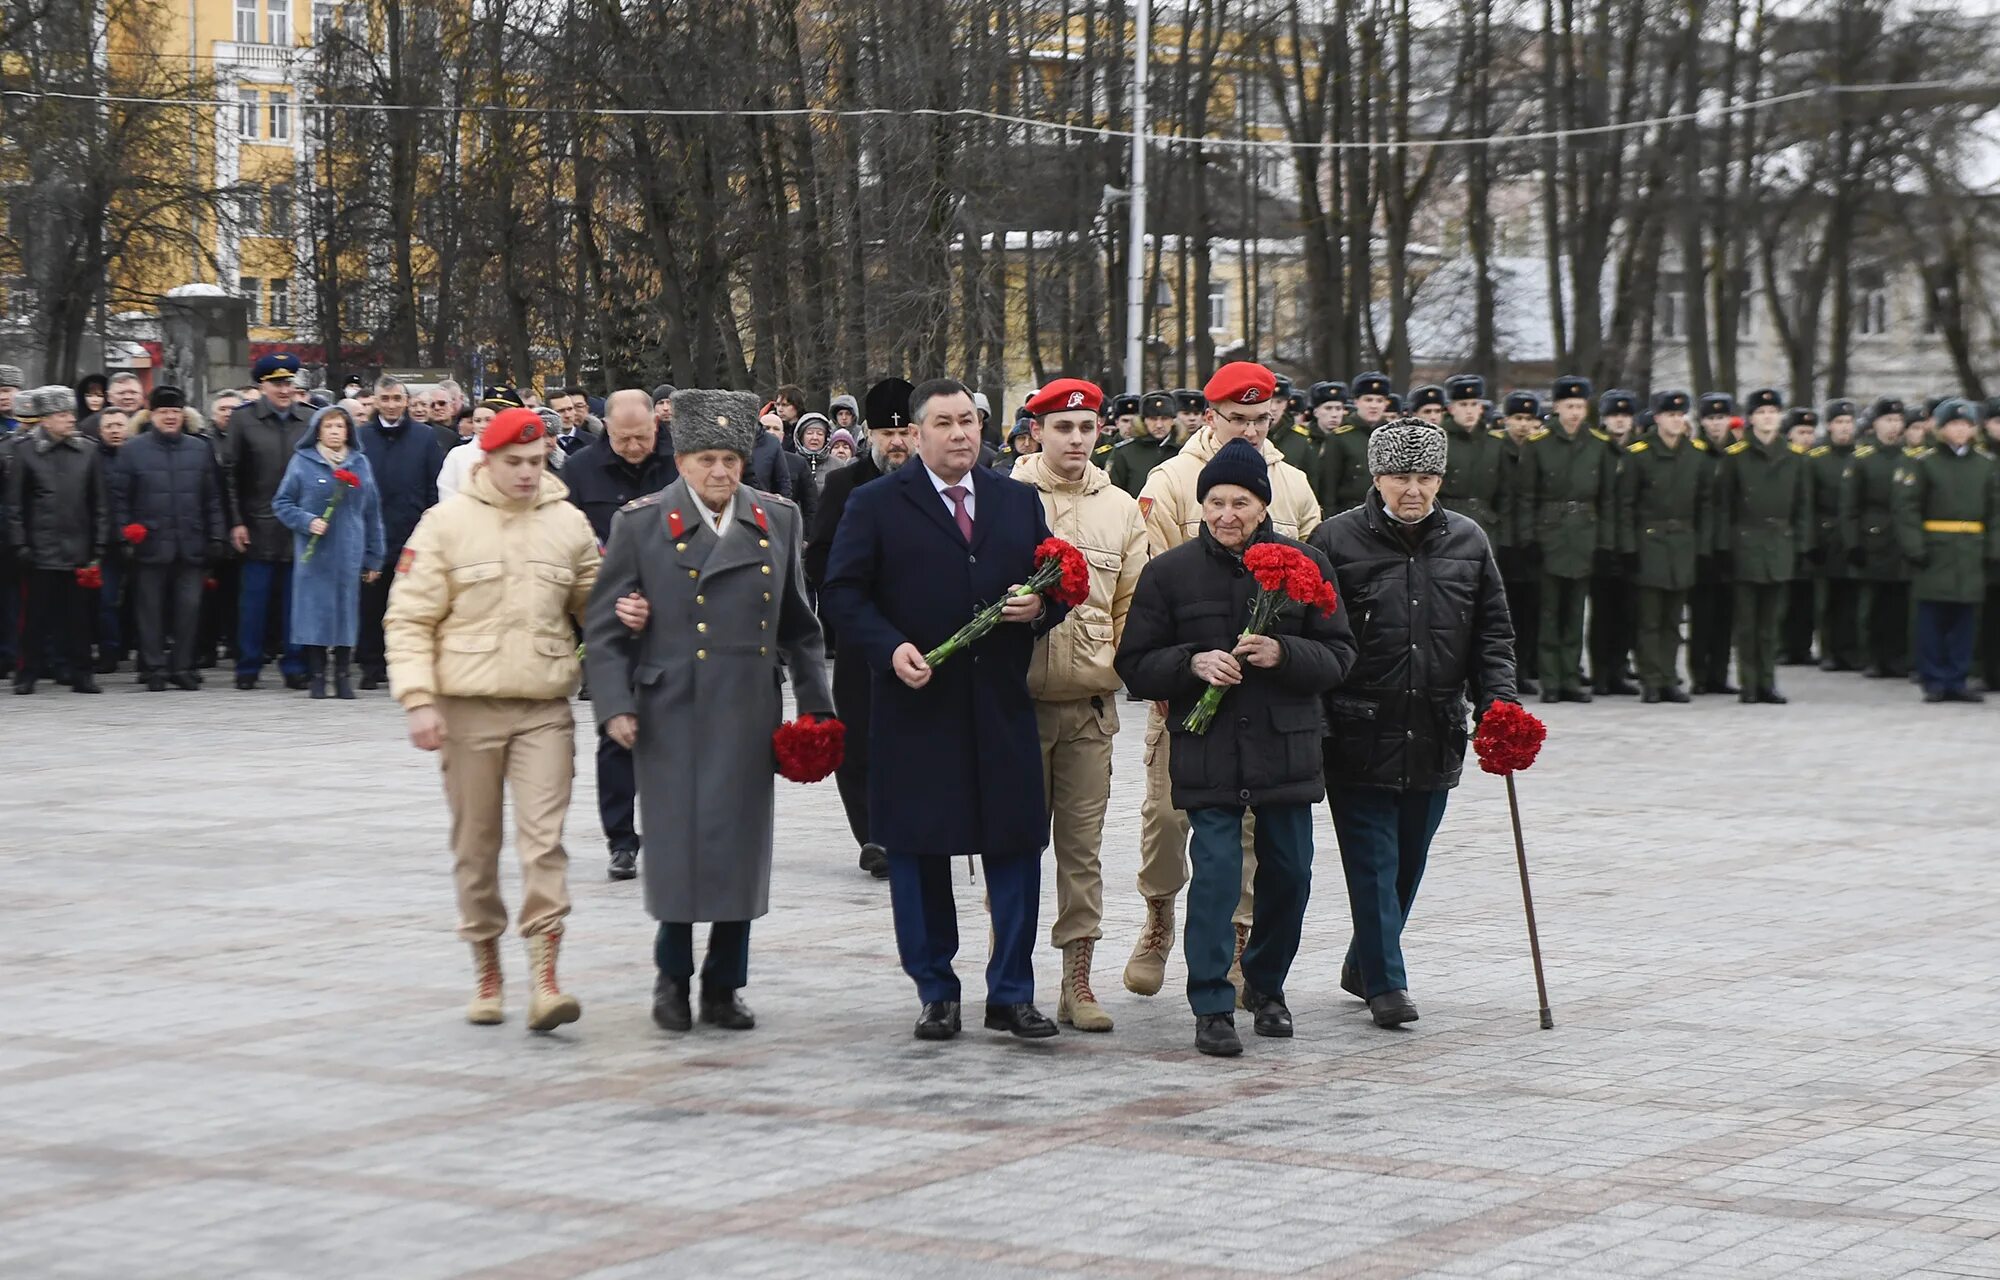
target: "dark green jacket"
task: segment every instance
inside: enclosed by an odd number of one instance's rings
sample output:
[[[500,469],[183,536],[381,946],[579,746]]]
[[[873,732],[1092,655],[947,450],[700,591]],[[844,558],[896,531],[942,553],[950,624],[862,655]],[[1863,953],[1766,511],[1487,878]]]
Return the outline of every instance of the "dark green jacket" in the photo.
[[[1092,463],[1107,472],[1117,449],[1116,443],[1108,439],[1100,438],[1100,442],[1094,447],[1091,457]]]
[[[1443,426],[1448,441],[1447,468],[1438,499],[1447,510],[1468,516],[1481,526],[1493,546],[1503,546],[1508,482],[1512,469],[1506,431],[1476,427],[1467,432],[1448,417]]]
[[[1179,450],[1170,433],[1163,439],[1156,440],[1149,433],[1130,439],[1115,447],[1108,470],[1108,476],[1114,484],[1135,498],[1139,496],[1151,471],[1161,463],[1177,454]]]
[[[1825,553],[1814,567],[1814,576],[1832,579],[1851,579],[1859,576],[1849,560],[1848,551],[1855,543],[1852,527],[1842,517],[1842,492],[1847,472],[1855,460],[1856,445],[1837,446],[1829,443],[1813,447],[1807,453],[1815,527],[1815,549]]]
[[[1284,455],[1284,460],[1304,473],[1317,490],[1317,476],[1320,463],[1321,445],[1325,435],[1315,424],[1282,424],[1270,434],[1270,442]]]
[[[1324,519],[1361,504],[1371,482],[1367,464],[1367,448],[1371,430],[1356,416],[1350,414],[1344,422],[1325,435],[1321,447],[1317,474],[1310,473]]]
[[[1637,556],[1633,582],[1644,588],[1683,591],[1695,586],[1698,557],[1712,541],[1713,470],[1695,441],[1684,438],[1677,447],[1668,448],[1655,436],[1628,445],[1618,483],[1617,549],[1623,556]]]
[[[1522,448],[1513,503],[1515,545],[1539,547],[1543,573],[1559,578],[1582,579],[1590,577],[1596,551],[1615,547],[1615,467],[1602,439],[1586,425],[1570,436],[1557,426],[1532,432]]]
[[[2000,482],[1994,461],[1969,448],[1962,456],[1941,446],[1925,449],[1902,469],[1893,503],[1895,536],[1906,557],[1917,566],[1911,595],[1918,601],[1976,604],[1984,600],[1989,562],[2000,561]]]
[[[1813,519],[1806,457],[1779,436],[1767,445],[1750,436],[1729,446],[1720,472],[1715,546],[1732,557],[1732,580],[1741,583],[1767,585],[1793,581],[1799,557],[1812,548]]]
[[[1851,462],[1843,476],[1840,500],[1840,520],[1850,542],[1847,557],[1856,577],[1869,582],[1908,582],[1912,570],[1897,540],[1894,524],[1893,506],[1899,475],[1908,462],[1900,448],[1885,448],[1873,442],[1856,446]]]

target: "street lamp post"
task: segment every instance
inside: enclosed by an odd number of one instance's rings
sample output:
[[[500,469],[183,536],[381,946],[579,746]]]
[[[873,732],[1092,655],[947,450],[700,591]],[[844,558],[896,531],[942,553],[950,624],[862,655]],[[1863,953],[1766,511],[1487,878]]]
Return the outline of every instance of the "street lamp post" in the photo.
[[[1142,391],[1145,318],[1147,159],[1147,86],[1151,0],[1138,0],[1132,106],[1132,136],[1130,145],[1129,218],[1126,307],[1125,391],[1137,395]]]

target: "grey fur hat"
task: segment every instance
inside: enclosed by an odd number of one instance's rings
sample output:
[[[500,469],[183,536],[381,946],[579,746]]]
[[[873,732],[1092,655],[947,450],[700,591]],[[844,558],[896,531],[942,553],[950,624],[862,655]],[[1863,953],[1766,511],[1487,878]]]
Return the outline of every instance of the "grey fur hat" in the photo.
[[[24,391],[17,396],[16,415],[23,419],[31,418],[39,420],[58,413],[75,411],[76,405],[75,392],[66,386],[51,384]]]
[[[23,378],[22,370],[17,366],[0,364],[0,387],[22,388]]]
[[[714,389],[682,388],[672,394],[674,447],[676,454],[687,454],[719,449],[735,451],[747,461],[753,456],[759,431],[759,400],[753,393]]]
[[[1390,421],[1375,430],[1369,439],[1367,456],[1371,476],[1401,474],[1444,474],[1446,470],[1447,438],[1442,430],[1417,417],[1402,417]]]

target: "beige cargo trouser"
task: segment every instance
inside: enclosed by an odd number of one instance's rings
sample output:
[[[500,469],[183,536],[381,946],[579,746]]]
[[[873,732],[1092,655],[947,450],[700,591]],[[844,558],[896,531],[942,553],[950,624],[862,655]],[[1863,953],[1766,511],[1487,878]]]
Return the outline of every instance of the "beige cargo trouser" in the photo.
[[[445,737],[440,753],[444,788],[451,812],[451,837],[461,939],[472,943],[496,938],[505,932],[508,914],[500,891],[498,862],[502,847],[505,798],[512,793],[516,846],[522,874],[522,900],[516,930],[524,937],[558,930],[570,910],[562,835],[574,777],[574,718],[568,699],[439,698],[436,705],[444,721]]]
[[[1156,704],[1149,713],[1145,738],[1146,790],[1141,809],[1141,864],[1136,884],[1143,897],[1176,898],[1189,880],[1189,865],[1187,851],[1190,827],[1185,814],[1171,806],[1170,735]],[[1234,922],[1247,927],[1252,921],[1255,866],[1255,814],[1245,809],[1242,834],[1243,864],[1241,893]]]
[[[1056,915],[1051,928],[1051,944],[1058,949],[1080,939],[1100,939],[1103,893],[1100,857],[1103,825],[1110,793],[1113,740],[1119,727],[1114,695],[1036,704],[1045,792],[1051,816],[1055,868]]]

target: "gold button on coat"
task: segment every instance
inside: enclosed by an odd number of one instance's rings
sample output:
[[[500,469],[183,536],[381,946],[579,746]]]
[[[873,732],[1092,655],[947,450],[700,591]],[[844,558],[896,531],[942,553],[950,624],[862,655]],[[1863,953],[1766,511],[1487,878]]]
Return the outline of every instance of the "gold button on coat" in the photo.
[[[701,633],[706,633],[708,627],[705,622],[697,622],[697,631]]]
[[[761,571],[764,575],[770,575],[772,571],[770,565],[765,565],[761,566],[760,565]]]
[[[706,656],[706,653],[705,649],[697,649],[697,658],[705,660]]]

